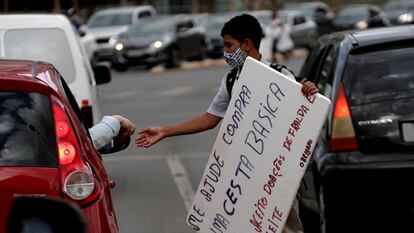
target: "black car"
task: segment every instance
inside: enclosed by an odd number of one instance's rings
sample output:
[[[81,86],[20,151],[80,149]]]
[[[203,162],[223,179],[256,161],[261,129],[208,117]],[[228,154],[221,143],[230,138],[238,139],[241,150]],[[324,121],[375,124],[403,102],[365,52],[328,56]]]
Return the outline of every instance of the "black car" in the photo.
[[[414,26],[400,26],[357,31],[339,32],[321,37],[307,59],[300,75],[306,77],[317,85],[321,93],[330,99],[332,103],[326,122],[322,130],[311,161],[305,174],[301,190],[301,213],[306,232],[318,230],[325,232],[414,232],[412,221],[414,217],[414,190],[412,186],[414,180]]]
[[[205,29],[207,37],[209,41],[208,56],[212,58],[221,58],[223,55],[223,43],[221,35],[221,30],[226,22],[236,15],[240,14],[240,12],[228,12],[224,13],[207,14],[199,19],[199,25]]]
[[[374,5],[370,4],[352,4],[346,6],[339,11],[333,21],[333,26],[335,31],[358,29],[363,29],[377,27],[381,27],[391,25],[385,13],[378,7]]]
[[[395,25],[406,24],[410,24],[414,23],[414,0],[397,0],[399,1],[394,0],[390,0],[386,2],[384,6],[384,10],[386,14],[389,19],[391,24]]]
[[[150,68],[159,64],[165,64],[167,68],[179,66],[182,60],[203,60],[207,55],[207,43],[206,36],[203,29],[195,26],[193,21],[187,15],[174,15],[153,19],[149,19],[131,26],[126,33],[121,34],[116,40],[115,46],[116,54],[112,60],[112,67],[119,71],[123,71],[128,67],[142,65]]]

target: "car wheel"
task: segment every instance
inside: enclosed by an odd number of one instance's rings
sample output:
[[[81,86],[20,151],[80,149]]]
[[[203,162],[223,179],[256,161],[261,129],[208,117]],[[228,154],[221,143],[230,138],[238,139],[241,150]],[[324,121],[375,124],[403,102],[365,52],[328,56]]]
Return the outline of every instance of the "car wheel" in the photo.
[[[167,68],[174,68],[180,66],[181,62],[179,55],[179,51],[176,49],[172,49],[169,54],[169,57],[165,66]]]

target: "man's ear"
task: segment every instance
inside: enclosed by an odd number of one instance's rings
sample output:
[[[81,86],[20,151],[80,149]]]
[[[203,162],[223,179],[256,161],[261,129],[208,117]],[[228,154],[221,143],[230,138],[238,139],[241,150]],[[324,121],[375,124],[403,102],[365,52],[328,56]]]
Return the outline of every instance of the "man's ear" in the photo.
[[[255,48],[253,43],[252,40],[248,39],[245,39],[244,44],[245,48],[244,46],[246,52],[250,52],[251,50]]]

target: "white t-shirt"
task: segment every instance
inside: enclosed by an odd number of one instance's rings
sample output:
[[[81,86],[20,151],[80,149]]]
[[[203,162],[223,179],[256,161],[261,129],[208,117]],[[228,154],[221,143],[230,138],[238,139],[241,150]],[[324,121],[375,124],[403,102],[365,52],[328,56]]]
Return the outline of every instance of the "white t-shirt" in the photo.
[[[227,73],[223,78],[218,92],[214,98],[207,111],[209,113],[216,116],[223,118],[227,110],[230,100],[230,96],[227,90],[226,81],[227,77]],[[281,73],[290,78],[294,80],[295,80],[295,78],[293,74],[288,70],[284,68],[281,71]],[[263,55],[262,58],[261,62],[267,65],[270,65],[270,63],[264,60]],[[238,78],[240,74],[241,70],[239,69],[237,73],[235,82],[237,82]]]

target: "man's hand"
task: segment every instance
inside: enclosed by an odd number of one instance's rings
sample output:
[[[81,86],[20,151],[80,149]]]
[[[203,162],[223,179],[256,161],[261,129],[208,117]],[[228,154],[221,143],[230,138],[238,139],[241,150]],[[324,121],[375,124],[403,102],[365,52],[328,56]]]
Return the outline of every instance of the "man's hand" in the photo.
[[[147,127],[141,130],[135,140],[135,145],[136,143],[137,147],[142,147],[147,148],[151,146],[159,141],[165,137],[165,135],[162,131],[162,128],[157,126],[149,126],[151,127]]]
[[[305,78],[300,81],[301,85],[302,83],[302,88],[301,90],[303,94],[303,95],[307,97],[315,94],[319,92],[319,89],[311,82],[306,80],[308,79]]]
[[[122,143],[127,141],[131,135],[135,132],[135,126],[132,122],[125,118],[119,115],[113,115],[114,118],[118,120],[121,126],[121,128],[117,136],[114,140],[118,143],[122,144]]]

